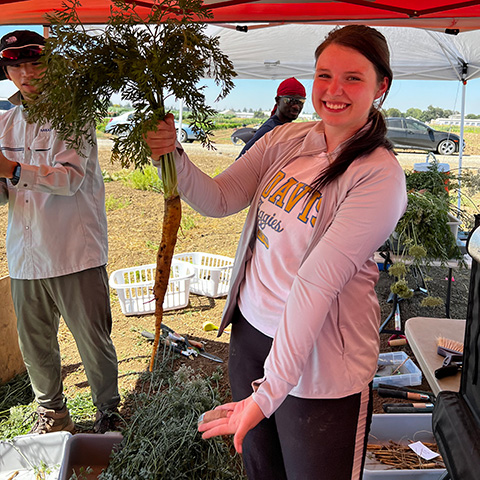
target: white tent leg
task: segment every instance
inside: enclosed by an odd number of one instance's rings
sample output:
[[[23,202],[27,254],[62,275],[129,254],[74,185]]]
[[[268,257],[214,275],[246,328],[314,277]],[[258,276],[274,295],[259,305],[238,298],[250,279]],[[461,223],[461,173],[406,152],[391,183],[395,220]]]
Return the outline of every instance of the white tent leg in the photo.
[[[459,213],[461,208],[461,182],[462,168],[463,146],[464,131],[465,111],[466,87],[467,82],[463,81],[461,109],[460,137],[459,153],[458,170],[459,181],[458,192],[457,206]]]
[[[180,143],[181,141],[182,124],[183,116],[183,99],[180,99],[179,104],[179,116],[177,134],[177,138]]]

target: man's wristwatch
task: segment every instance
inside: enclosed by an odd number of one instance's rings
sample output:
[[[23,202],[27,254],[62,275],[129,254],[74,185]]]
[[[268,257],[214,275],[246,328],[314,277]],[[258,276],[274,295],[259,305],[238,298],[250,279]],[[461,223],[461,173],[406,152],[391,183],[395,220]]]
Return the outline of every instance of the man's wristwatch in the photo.
[[[13,175],[11,179],[11,181],[14,186],[17,185],[20,179],[21,170],[21,166],[20,163],[17,162],[17,164],[15,168],[14,167]]]

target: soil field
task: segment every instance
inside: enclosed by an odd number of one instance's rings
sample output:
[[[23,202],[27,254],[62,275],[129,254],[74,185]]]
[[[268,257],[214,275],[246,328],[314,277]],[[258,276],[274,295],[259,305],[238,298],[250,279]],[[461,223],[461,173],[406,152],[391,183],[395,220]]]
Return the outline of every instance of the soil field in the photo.
[[[161,194],[150,191],[135,190],[120,180],[106,182],[109,234],[109,274],[119,269],[154,263],[160,237],[163,212],[163,198]],[[211,373],[219,367],[225,372],[223,391],[228,398],[228,386],[227,363],[229,338],[226,334],[217,339],[215,331],[204,332],[202,326],[207,320],[218,326],[225,301],[224,297],[215,299],[191,294],[187,308],[165,312],[164,323],[178,332],[205,343],[205,350],[224,359],[222,364],[200,357],[191,360],[184,357],[179,358],[179,362],[185,362],[200,372]],[[119,383],[122,396],[136,388],[139,374],[147,369],[152,345],[141,335],[142,330],[154,331],[154,315],[127,316],[122,313],[117,293],[112,290],[111,299],[114,322],[112,335],[119,361]],[[245,211],[225,219],[204,218],[183,203],[183,227],[177,242],[176,252],[202,252],[233,257],[243,224]],[[230,143],[228,131],[217,135],[217,150],[207,150],[197,143],[185,144],[185,148],[194,162],[210,175],[216,175],[235,160],[241,148]],[[66,395],[70,397],[81,391],[88,391],[88,386],[82,365],[71,334],[62,322],[59,334],[62,353],[64,382]],[[465,318],[466,313],[469,275],[469,270],[455,270],[451,302],[451,318]],[[416,295],[411,299],[401,302],[402,320],[417,316],[445,317],[445,309],[441,307],[429,308],[420,306],[421,295]],[[447,286],[447,268],[431,268],[428,273],[432,280],[428,284],[432,295],[445,298]],[[110,163],[111,139],[99,138],[100,165],[113,179],[123,169]],[[391,312],[391,304],[387,302],[392,279],[382,271],[377,288],[382,310],[382,320]],[[473,145],[479,145],[476,140],[466,139],[470,148],[463,158],[463,165],[475,169],[480,168],[480,148],[473,150]],[[398,158],[404,168],[412,168],[414,163],[425,162],[425,153],[401,153]],[[0,276],[8,275],[4,239],[0,244]],[[5,239],[7,224],[7,206],[0,206],[0,236]],[[409,347],[387,347],[388,335],[382,335],[382,352],[398,351],[403,350],[412,357]],[[458,167],[458,159],[454,157],[438,157],[438,161],[450,163],[452,171]],[[395,400],[375,398],[375,412],[382,413],[381,403]],[[424,381],[421,387],[415,388],[429,389],[428,384]]]

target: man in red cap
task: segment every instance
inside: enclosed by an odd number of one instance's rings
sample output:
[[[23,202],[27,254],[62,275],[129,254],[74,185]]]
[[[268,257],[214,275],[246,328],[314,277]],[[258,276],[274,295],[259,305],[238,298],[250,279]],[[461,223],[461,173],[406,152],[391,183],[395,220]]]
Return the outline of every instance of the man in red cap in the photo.
[[[37,94],[37,81],[43,74],[44,68],[40,60],[45,41],[38,33],[26,30],[16,30],[0,38],[0,80],[7,78],[19,89],[9,100],[16,106],[0,116],[0,204],[9,204],[8,226],[6,242],[8,265],[20,347],[38,405],[36,422],[31,432],[41,434],[64,430],[73,432],[74,424],[69,414],[63,392],[60,349],[57,338],[60,316],[64,319],[76,342],[91,389],[93,402],[97,408],[94,432],[103,433],[113,428],[120,397],[118,391],[118,364],[115,350],[110,334],[112,326],[107,271],[107,221],[105,207],[105,193],[96,144],[85,146],[80,154],[67,147],[49,124],[27,123],[26,110]]]
[[[264,123],[260,127],[255,134],[246,144],[237,158],[243,155],[258,139],[277,126],[296,120],[301,112],[306,99],[306,91],[303,85],[293,77],[285,80],[279,85],[275,99],[275,105],[271,113],[271,117]]]

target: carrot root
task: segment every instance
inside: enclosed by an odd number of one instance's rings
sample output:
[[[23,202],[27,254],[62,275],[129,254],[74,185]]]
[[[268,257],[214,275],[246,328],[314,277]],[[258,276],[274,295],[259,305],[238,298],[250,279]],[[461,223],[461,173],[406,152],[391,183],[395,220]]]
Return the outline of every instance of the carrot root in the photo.
[[[149,371],[153,371],[155,358],[160,339],[163,310],[164,297],[168,287],[170,276],[170,270],[174,251],[181,220],[181,201],[178,194],[165,199],[164,206],[164,212],[161,242],[157,254],[157,261],[154,290],[154,295],[156,304],[155,313],[155,335],[152,352],[150,360]]]

